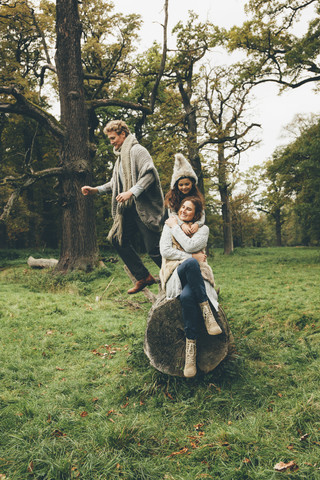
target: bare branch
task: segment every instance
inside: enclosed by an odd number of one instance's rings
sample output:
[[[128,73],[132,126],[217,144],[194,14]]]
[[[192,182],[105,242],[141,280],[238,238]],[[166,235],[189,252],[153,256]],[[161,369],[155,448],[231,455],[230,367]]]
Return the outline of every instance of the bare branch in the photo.
[[[223,144],[227,142],[237,141],[238,140],[244,137],[251,129],[255,127],[260,127],[261,129],[261,124],[252,123],[252,124],[246,127],[243,132],[233,135],[227,135],[220,137],[216,138],[212,138],[212,137],[206,139],[199,143],[199,147],[200,149],[209,144],[217,145],[218,144]]]
[[[9,183],[17,185],[15,189],[10,196],[8,200],[0,217],[0,221],[5,221],[9,215],[14,205],[23,191],[29,187],[36,182],[44,178],[61,175],[63,171],[63,167],[58,167],[47,169],[29,174],[27,176],[17,177],[8,177],[3,180],[0,184],[2,186]]]
[[[164,4],[165,14],[165,18],[163,28],[163,44],[162,57],[160,67],[151,95],[150,106],[151,112],[155,111],[154,110],[155,102],[158,89],[165,67],[166,62],[167,50],[167,38],[168,16],[168,1],[170,0],[165,0],[165,6]]]
[[[117,106],[143,112],[147,114],[151,114],[152,112],[149,106],[145,106],[141,104],[128,101],[120,99],[96,99],[98,100],[93,100],[86,102],[89,109],[93,109],[94,110],[101,107],[116,106]]]
[[[46,112],[39,107],[28,100],[19,91],[15,86],[6,87],[4,86],[0,86],[0,93],[13,96],[17,100],[16,103],[0,103],[0,112],[9,113],[13,113],[27,116],[32,118],[36,120],[47,128],[60,143],[64,137],[64,132],[61,126],[55,117]]]

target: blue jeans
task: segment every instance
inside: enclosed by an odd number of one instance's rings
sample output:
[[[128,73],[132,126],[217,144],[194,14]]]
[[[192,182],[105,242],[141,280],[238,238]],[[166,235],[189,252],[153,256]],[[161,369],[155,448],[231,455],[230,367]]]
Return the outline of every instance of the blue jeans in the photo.
[[[179,297],[182,309],[182,313],[185,333],[188,339],[196,339],[198,335],[199,321],[202,318],[199,303],[202,303],[208,300],[206,293],[205,286],[198,261],[194,258],[189,258],[177,267],[177,272],[182,285],[182,291]]]

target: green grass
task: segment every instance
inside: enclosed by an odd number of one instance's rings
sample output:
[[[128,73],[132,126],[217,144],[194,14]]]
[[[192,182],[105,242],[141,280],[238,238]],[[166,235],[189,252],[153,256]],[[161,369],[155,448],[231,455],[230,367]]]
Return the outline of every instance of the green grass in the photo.
[[[320,250],[309,248],[239,249],[227,258],[218,250],[210,261],[221,290],[220,300],[227,314],[235,339],[237,353],[220,364],[212,373],[187,379],[164,375],[152,368],[143,352],[143,339],[149,305],[142,293],[132,296],[125,294],[131,284],[120,263],[106,263],[107,268],[89,274],[77,273],[63,276],[40,270],[30,270],[26,264],[27,253],[0,251],[4,266],[0,273],[0,317],[1,335],[0,358],[0,479],[13,480],[37,479],[56,480],[62,479],[189,480],[206,479],[225,480],[320,479],[320,362],[319,357],[320,321],[319,300]],[[273,469],[279,461],[294,461],[299,469],[278,473]],[[152,272],[157,273],[155,267],[149,264]],[[95,299],[103,294],[101,301]]]

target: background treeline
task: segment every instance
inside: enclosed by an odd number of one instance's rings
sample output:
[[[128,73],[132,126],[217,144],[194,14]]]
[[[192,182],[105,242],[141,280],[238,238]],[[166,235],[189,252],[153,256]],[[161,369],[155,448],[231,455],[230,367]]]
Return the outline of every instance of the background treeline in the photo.
[[[80,184],[103,184],[110,176],[115,158],[101,128],[112,118],[123,118],[140,141],[150,152],[159,171],[164,192],[168,192],[175,152],[182,152],[189,159],[199,178],[200,188],[205,192],[207,222],[211,231],[211,246],[224,247],[224,254],[242,246],[319,245],[320,236],[319,163],[319,117],[297,118],[291,128],[288,145],[278,149],[262,167],[255,167],[245,174],[238,173],[242,154],[259,143],[259,125],[254,117],[252,106],[252,93],[256,84],[268,81],[276,82],[284,88],[296,88],[307,82],[317,82],[320,68],[317,64],[319,49],[319,1],[246,2],[248,20],[241,26],[226,31],[208,21],[200,22],[196,13],[190,12],[186,23],[179,22],[172,31],[176,46],[175,50],[167,50],[165,16],[163,45],[154,44],[142,54],[136,50],[141,18],[135,14],[125,16],[116,12],[112,3],[85,0],[66,13],[67,1],[54,2],[6,2],[0,6],[0,247],[23,248],[32,246],[56,248],[64,244],[65,256],[82,257],[78,264],[88,269],[94,264],[96,252],[92,212],[78,193]],[[110,197],[95,198],[97,241],[98,247],[107,248],[106,233],[110,225]],[[218,65],[213,53],[218,49],[244,52],[243,61],[230,65]],[[311,8],[315,15],[300,38],[294,33],[300,13]],[[63,63],[72,54],[62,40],[72,34],[79,49],[70,65]],[[77,246],[78,238],[86,235],[90,244],[90,261],[84,260],[88,250],[86,245]],[[72,108],[78,100],[82,114],[72,118]],[[61,118],[57,120],[57,98],[62,104]],[[79,80],[75,87],[66,84],[71,77]],[[82,150],[74,154],[75,147],[81,144]],[[81,24],[81,41],[76,27]],[[72,222],[76,214],[80,221]],[[70,21],[66,27],[63,17]],[[69,29],[63,38],[65,28]]]
[[[314,117],[309,119],[297,118],[294,124],[299,127],[295,139],[286,146],[277,149],[270,160],[260,167],[254,167],[244,175],[237,174],[234,183],[240,190],[231,198],[234,247],[255,246],[272,246],[319,245],[320,231],[320,121]],[[24,191],[6,222],[0,223],[0,247],[17,248],[41,247],[58,248],[60,236],[60,210],[58,206],[58,187],[56,179],[49,179],[44,183],[38,183],[31,188]],[[0,168],[2,177],[15,173],[19,173],[21,169],[21,160],[26,161],[26,154],[30,149],[29,143],[33,141],[34,162],[40,170],[47,168],[58,153],[50,138],[38,129],[36,122],[22,120],[13,122],[2,114],[1,123],[1,131]],[[205,175],[206,199],[207,203],[206,214],[211,233],[211,246],[223,247],[223,239],[221,211],[217,189],[209,176]],[[97,232],[99,247],[107,248],[106,233],[111,224],[110,213],[110,197],[104,196],[96,198]],[[105,160],[112,157],[107,141],[102,138],[101,154],[97,155],[94,170],[95,184],[104,183],[111,174],[111,165]],[[160,172],[164,193],[169,188],[173,152],[167,159],[159,158],[151,140],[143,142],[150,151]],[[2,188],[0,192],[1,205],[5,204],[8,193],[6,188]]]

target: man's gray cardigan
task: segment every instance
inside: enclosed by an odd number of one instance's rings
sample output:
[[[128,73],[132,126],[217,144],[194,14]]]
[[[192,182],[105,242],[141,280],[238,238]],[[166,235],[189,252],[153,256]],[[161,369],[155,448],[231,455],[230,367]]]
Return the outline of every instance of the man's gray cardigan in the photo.
[[[158,173],[155,167],[152,159],[146,148],[139,144],[136,144],[131,147],[130,154],[132,181],[133,187],[138,187],[138,189],[132,188],[133,192],[142,191],[136,197],[135,193],[133,196],[137,212],[143,223],[152,231],[161,231],[164,212],[164,201],[163,194]],[[116,196],[122,192],[113,191],[119,183],[114,178],[116,174],[114,168],[112,179],[105,184],[97,187],[99,194],[109,193],[112,192],[112,216],[115,217],[116,211]]]

